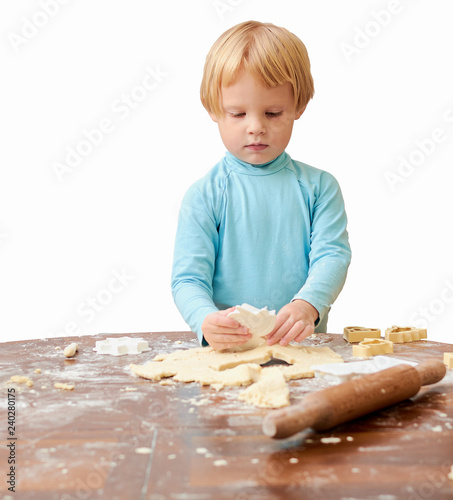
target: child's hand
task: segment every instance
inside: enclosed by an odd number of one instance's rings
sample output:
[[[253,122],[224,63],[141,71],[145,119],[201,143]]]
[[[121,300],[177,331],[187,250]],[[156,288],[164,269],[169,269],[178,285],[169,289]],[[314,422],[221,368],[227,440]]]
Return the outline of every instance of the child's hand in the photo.
[[[207,315],[201,327],[204,337],[210,346],[217,350],[225,349],[238,346],[243,344],[251,338],[247,328],[242,326],[234,319],[227,317],[228,314],[234,311],[234,307],[229,309],[216,312]]]
[[[272,345],[278,342],[282,345],[286,345],[293,340],[299,342],[314,333],[315,328],[314,324],[319,315],[317,310],[310,304],[304,300],[298,299],[282,307],[277,315],[275,328],[267,337],[267,341],[268,345]]]

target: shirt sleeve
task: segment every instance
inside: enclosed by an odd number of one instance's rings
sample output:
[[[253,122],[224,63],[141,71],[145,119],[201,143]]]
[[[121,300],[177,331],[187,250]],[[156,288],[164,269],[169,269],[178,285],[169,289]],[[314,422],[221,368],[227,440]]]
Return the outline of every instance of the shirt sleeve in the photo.
[[[213,289],[212,285],[214,272],[215,261],[218,249],[218,232],[213,208],[193,185],[185,195],[181,205],[175,242],[172,275],[172,292],[175,303],[182,316],[193,332],[197,334],[200,344],[207,345],[202,333],[201,326],[207,314],[214,312],[218,310],[213,301]]]
[[[342,289],[346,279],[347,272],[351,259],[351,252],[348,239],[347,226],[347,219],[342,194],[338,183],[332,175],[326,172],[321,173],[319,191],[314,200],[311,217],[311,231],[308,278],[298,293],[294,296],[293,300],[302,299],[308,302],[318,310],[319,316],[318,323],[325,323],[323,320]]]

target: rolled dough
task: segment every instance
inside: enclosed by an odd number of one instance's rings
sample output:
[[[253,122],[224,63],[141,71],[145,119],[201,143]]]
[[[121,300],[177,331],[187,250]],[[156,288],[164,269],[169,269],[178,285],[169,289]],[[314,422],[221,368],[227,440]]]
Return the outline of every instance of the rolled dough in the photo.
[[[210,385],[218,390],[225,387],[238,386],[251,386],[240,394],[239,399],[258,406],[276,408],[289,405],[289,391],[285,381],[315,376],[311,365],[343,362],[343,358],[327,347],[284,346],[276,345],[270,346],[262,345],[248,351],[234,352],[217,351],[210,347],[198,348],[175,351],[169,354],[161,354],[156,356],[154,360],[143,365],[130,364],[130,369],[136,375],[150,380],[159,381],[163,378],[173,377],[173,380],[184,382],[197,382],[203,385]],[[272,357],[285,361],[290,364],[263,368],[259,365],[267,363]]]

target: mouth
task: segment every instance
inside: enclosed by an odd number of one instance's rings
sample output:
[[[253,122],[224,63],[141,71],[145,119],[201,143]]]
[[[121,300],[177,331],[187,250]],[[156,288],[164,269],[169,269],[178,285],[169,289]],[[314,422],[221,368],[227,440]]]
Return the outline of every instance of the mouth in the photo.
[[[255,151],[261,151],[267,148],[268,146],[268,145],[260,143],[253,143],[245,146],[248,150]]]

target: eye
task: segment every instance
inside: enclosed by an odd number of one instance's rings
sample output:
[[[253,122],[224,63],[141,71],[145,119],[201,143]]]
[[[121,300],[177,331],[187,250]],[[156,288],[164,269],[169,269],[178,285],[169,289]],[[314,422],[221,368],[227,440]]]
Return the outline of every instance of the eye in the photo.
[[[239,113],[230,113],[230,116],[234,118],[240,118],[246,115],[244,114],[246,113],[241,112]]]
[[[280,116],[282,115],[282,111],[278,111],[280,112],[267,112],[266,115],[271,118]]]

